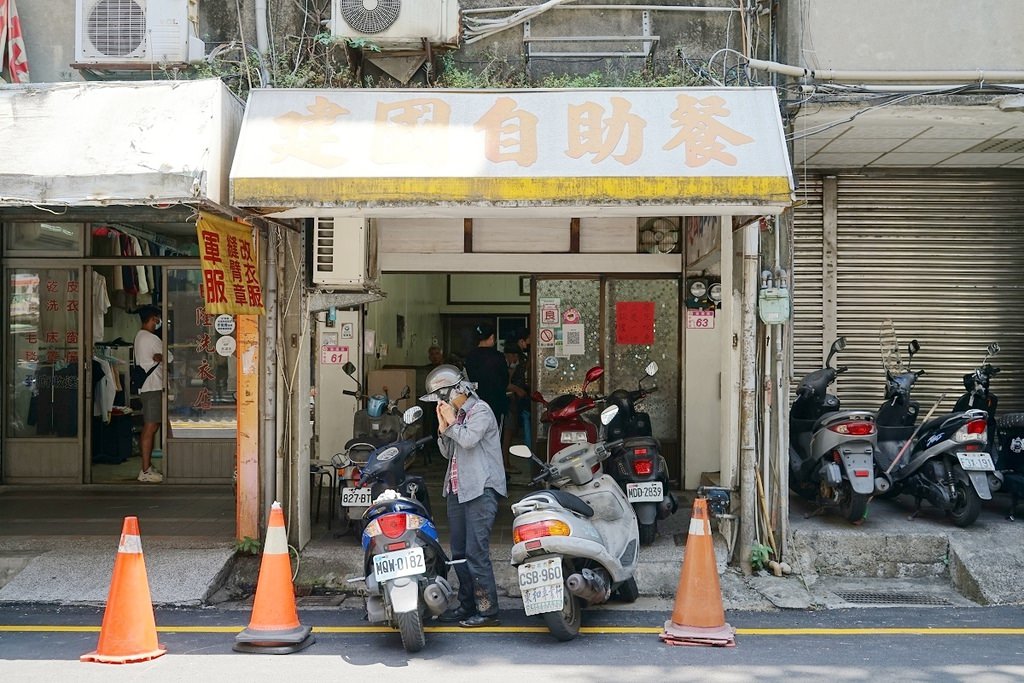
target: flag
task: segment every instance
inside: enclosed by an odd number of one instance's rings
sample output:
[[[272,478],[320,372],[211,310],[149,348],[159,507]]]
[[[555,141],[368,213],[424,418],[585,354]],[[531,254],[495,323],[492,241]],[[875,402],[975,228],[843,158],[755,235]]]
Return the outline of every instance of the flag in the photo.
[[[15,4],[15,0],[0,0],[0,71],[6,58],[7,68],[12,83],[28,83],[30,79],[28,61],[20,21]]]

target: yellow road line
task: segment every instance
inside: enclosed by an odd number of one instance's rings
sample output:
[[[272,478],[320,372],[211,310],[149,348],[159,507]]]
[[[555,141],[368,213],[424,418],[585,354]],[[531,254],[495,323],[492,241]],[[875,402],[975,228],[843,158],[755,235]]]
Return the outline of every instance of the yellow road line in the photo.
[[[876,635],[961,636],[970,635],[1024,635],[1024,628],[1008,627],[969,627],[959,628],[937,627],[868,627],[860,628],[737,628],[737,635],[758,636],[838,636],[855,635],[859,636]],[[424,628],[428,633],[547,633],[547,628],[540,626],[502,626],[467,629],[456,626],[433,626]],[[48,625],[0,625],[0,632],[14,633],[49,632],[100,632],[100,626]],[[243,626],[182,626],[157,626],[157,632],[170,633],[239,633]],[[384,626],[314,626],[312,631],[319,633],[365,634],[376,633],[393,633],[395,629]],[[581,627],[581,634],[661,634],[662,627],[608,627]]]

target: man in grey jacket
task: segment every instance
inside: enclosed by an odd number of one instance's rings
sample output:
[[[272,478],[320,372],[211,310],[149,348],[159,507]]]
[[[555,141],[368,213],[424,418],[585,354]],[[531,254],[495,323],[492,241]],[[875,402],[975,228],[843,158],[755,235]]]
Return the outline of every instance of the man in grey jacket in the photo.
[[[490,407],[476,396],[474,387],[454,365],[440,365],[428,375],[425,382],[427,393],[420,400],[437,402],[438,446],[441,453],[449,462],[443,485],[443,494],[447,502],[452,560],[466,560],[455,565],[459,582],[458,605],[437,617],[442,622],[458,622],[463,628],[499,625],[496,583],[489,553],[489,541],[500,498],[507,496],[498,423]]]

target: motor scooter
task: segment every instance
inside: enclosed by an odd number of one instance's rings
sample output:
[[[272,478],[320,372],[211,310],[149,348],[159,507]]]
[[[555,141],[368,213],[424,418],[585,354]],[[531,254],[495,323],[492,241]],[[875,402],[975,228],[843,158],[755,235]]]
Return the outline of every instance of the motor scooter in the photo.
[[[653,437],[650,419],[647,413],[637,410],[637,405],[657,389],[654,384],[644,386],[644,380],[654,377],[658,369],[657,363],[652,361],[645,368],[645,375],[639,379],[637,390],[617,389],[606,397],[606,404],[618,406],[618,413],[605,428],[605,441],[622,441],[603,466],[623,489],[638,518],[640,545],[649,545],[655,540],[658,520],[662,520],[677,511],[678,504],[674,495],[669,489],[668,468],[658,440]]]
[[[341,368],[356,384],[356,390],[345,390],[341,392],[363,402],[363,407],[354,414],[353,437],[344,444],[344,451],[334,454],[331,459],[340,483],[339,507],[338,514],[343,524],[352,528],[372,501],[369,490],[360,485],[360,471],[367,463],[372,452],[379,447],[396,441],[404,428],[403,417],[397,405],[409,396],[409,386],[397,399],[391,400],[387,393],[368,396],[362,393],[362,385],[355,376],[355,367],[350,361]]]
[[[545,400],[542,394],[536,391],[531,394],[531,400],[543,404],[545,408],[540,417],[540,422],[548,424],[546,458],[549,462],[555,453],[569,444],[580,443],[595,443],[598,438],[598,429],[596,424],[583,418],[583,413],[593,409],[600,397],[586,394],[588,386],[602,378],[604,371],[602,367],[596,366],[588,370],[579,394],[568,393],[560,395],[549,401]]]
[[[875,414],[878,435],[875,453],[876,465],[893,481],[889,496],[908,494],[915,497],[915,509],[910,518],[917,516],[925,499],[948,515],[956,526],[967,527],[974,523],[981,511],[981,501],[991,499],[990,475],[994,470],[990,454],[983,451],[988,442],[988,415],[984,410],[970,409],[928,419],[915,429],[914,425],[919,412],[919,404],[911,399],[911,390],[918,379],[924,374],[924,370],[912,371],[909,366],[921,346],[915,338],[908,346],[910,360],[906,367],[886,368],[886,400]]]
[[[831,346],[823,368],[804,376],[790,410],[789,483],[792,490],[802,497],[817,502],[822,508],[835,507],[849,522],[858,523],[863,519],[872,494],[888,492],[890,482],[882,477],[876,477],[874,455],[877,434],[874,413],[867,410],[841,410],[839,397],[828,393],[828,388],[839,374],[847,371],[847,366],[831,367],[832,358],[846,347],[846,337],[839,337]]]
[[[1024,413],[1013,413],[997,415],[998,398],[990,389],[990,380],[1000,373],[1000,369],[988,361],[1000,352],[999,343],[993,342],[987,348],[986,356],[979,367],[963,376],[964,393],[958,399],[955,409],[959,411],[975,408],[983,410],[988,414],[988,443],[985,449],[994,461],[994,471],[989,474],[989,484],[993,491],[1003,491],[1011,495],[1007,519],[1014,521],[1016,509],[1024,495]]]
[[[367,618],[370,623],[383,623],[399,630],[404,648],[409,652],[419,651],[425,646],[424,619],[427,611],[437,616],[445,611],[453,591],[446,578],[449,564],[448,558],[439,542],[428,500],[417,494],[426,492],[421,479],[417,484],[404,477],[404,462],[433,437],[425,437],[418,440],[403,439],[374,451],[363,471],[361,485],[374,492],[373,504],[363,513],[362,545],[364,552],[364,576],[348,578],[349,582],[365,582],[367,593],[366,604]],[[415,406],[405,411],[403,418],[407,427],[422,416],[422,408]]]
[[[531,459],[542,468],[534,483],[548,482],[552,488],[532,492],[511,506],[514,514],[511,564],[516,567],[526,615],[541,614],[551,634],[560,641],[572,640],[579,634],[583,606],[604,603],[614,594],[627,602],[634,602],[639,595],[634,575],[638,560],[639,533],[635,514],[622,490],[610,476],[602,473],[601,466],[618,443],[572,443],[556,453],[549,463],[541,461],[524,445],[513,446],[511,452],[518,457]],[[609,405],[601,414],[605,425],[619,409]]]

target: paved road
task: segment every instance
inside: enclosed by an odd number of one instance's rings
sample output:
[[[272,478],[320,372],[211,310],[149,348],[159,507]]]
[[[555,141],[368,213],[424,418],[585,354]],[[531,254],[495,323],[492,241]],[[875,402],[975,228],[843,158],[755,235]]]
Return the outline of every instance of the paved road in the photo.
[[[554,641],[538,621],[505,609],[502,626],[475,632],[453,627],[430,627],[424,651],[407,656],[396,633],[367,626],[356,609],[303,609],[301,622],[312,625],[318,641],[306,651],[284,656],[238,654],[231,650],[234,634],[249,621],[245,610],[205,609],[158,610],[156,617],[161,640],[169,654],[150,662],[119,666],[79,663],[78,656],[95,649],[103,610],[97,608],[0,607],[0,681],[214,680],[288,681],[309,680],[390,681],[536,681],[632,683],[638,681],[865,681],[869,680],[1005,682],[1024,680],[1024,611],[1019,607],[870,609],[757,613],[729,612],[726,619],[737,629],[736,648],[670,647],[657,640],[666,612],[608,609],[587,612],[584,635],[569,644]]]

